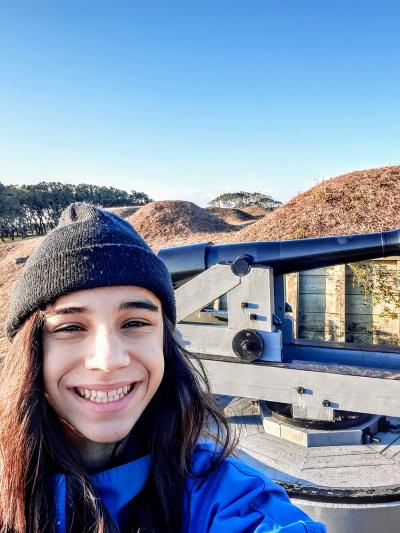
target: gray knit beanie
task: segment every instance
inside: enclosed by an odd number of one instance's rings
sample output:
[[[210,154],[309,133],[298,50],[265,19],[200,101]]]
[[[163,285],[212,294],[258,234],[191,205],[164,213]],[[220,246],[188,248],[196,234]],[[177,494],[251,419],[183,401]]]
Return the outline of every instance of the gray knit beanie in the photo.
[[[128,222],[110,212],[85,203],[73,203],[63,211],[57,227],[48,234],[29,258],[23,268],[20,276],[13,288],[10,306],[6,324],[6,334],[10,340],[29,316],[35,311],[45,307],[59,297],[68,293],[91,288],[121,285],[133,285],[145,288],[154,293],[161,301],[164,313],[175,325],[176,315],[174,294],[170,276],[166,267]]]

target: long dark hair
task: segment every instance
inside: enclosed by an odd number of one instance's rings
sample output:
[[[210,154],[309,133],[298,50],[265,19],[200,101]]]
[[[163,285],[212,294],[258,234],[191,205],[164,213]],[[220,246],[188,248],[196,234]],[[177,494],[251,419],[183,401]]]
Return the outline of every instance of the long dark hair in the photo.
[[[37,311],[31,315],[16,335],[1,367],[0,377],[0,533],[41,533],[55,530],[55,513],[51,474],[56,470],[65,473],[68,478],[69,519],[74,525],[73,529],[86,533],[108,533],[113,531],[113,526],[93,487],[76,450],[65,444],[63,425],[49,406],[44,396],[42,344],[43,312]],[[164,316],[164,346],[165,372],[158,390],[132,430],[143,439],[151,456],[151,476],[167,531],[179,531],[181,527],[184,480],[186,475],[194,475],[191,463],[194,450],[200,438],[205,436],[218,443],[218,451],[204,476],[233,451],[235,443],[224,415],[212,398],[206,375],[199,359],[181,348],[175,338],[173,325]]]

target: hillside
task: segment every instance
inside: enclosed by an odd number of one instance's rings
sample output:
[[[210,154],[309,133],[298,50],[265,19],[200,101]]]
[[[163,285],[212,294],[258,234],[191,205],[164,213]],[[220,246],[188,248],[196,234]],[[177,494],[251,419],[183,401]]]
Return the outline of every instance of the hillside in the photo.
[[[255,218],[260,218],[265,216],[272,211],[272,209],[266,208],[259,206],[250,206],[246,207],[241,207],[240,210],[248,214],[249,214]]]
[[[153,202],[142,207],[127,219],[149,243],[155,251],[163,247],[206,241],[215,243],[302,238],[379,231],[400,227],[400,165],[352,172],[323,182],[294,198],[286,204],[266,214],[263,218],[242,228],[243,222],[238,222],[239,215],[233,209],[233,218],[226,217],[231,223],[220,219],[221,212],[205,210],[190,202],[176,201]],[[10,290],[22,266],[15,264],[15,258],[28,256],[39,241],[39,237],[11,243],[0,243],[0,287],[1,295],[0,320],[4,323]],[[7,344],[0,330],[0,354],[4,350]]]
[[[142,206],[125,206],[121,207],[117,207],[105,208],[106,211],[109,211],[123,218],[126,218],[132,215],[138,211]]]
[[[297,196],[286,204],[271,212],[251,226],[245,228],[235,235],[233,240],[239,242],[261,240],[291,239],[352,234],[387,230],[400,227],[400,166],[387,167],[351,172],[322,182],[305,192]]]
[[[255,221],[256,217],[240,209],[234,208],[207,207],[205,210],[220,219],[230,224],[236,225],[241,224],[251,223]]]
[[[204,240],[213,240],[214,236],[218,235],[222,233],[224,239],[228,233],[237,231],[237,227],[222,220],[191,202],[183,201],[156,201],[148,204],[127,219],[142,236],[156,249],[161,247],[190,242],[198,242]]]
[[[7,312],[9,299],[11,288],[17,277],[23,265],[21,264],[17,265],[15,262],[15,258],[25,257],[30,255],[35,247],[40,242],[41,238],[31,238],[26,240],[0,244],[0,299],[1,303],[0,308],[0,323],[4,324]],[[0,332],[0,354],[4,352],[9,342],[3,337],[3,330],[1,327]]]

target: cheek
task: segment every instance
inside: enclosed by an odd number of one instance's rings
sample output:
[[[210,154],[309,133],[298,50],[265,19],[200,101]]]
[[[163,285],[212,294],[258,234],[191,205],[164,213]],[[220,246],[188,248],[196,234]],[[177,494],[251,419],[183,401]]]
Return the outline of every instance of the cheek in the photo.
[[[54,349],[54,347],[45,343],[43,353],[43,379],[45,392],[48,394],[54,393],[58,388],[58,384],[65,374],[66,375],[71,365],[71,354],[68,358],[68,354],[59,349]]]
[[[57,385],[60,378],[57,369],[57,365],[54,364],[54,358],[50,357],[49,355],[45,355],[43,362],[43,375],[44,389],[46,396],[48,402],[53,405],[56,399]]]
[[[152,340],[146,348],[142,353],[142,362],[147,369],[149,376],[149,381],[154,387],[159,385],[162,379],[164,372],[164,355],[163,350],[162,335]]]
[[[155,381],[160,382],[164,373],[164,357],[163,350],[158,347],[159,346],[154,346],[150,353],[151,353],[151,356],[147,358],[146,366],[150,375],[150,381]]]
[[[53,378],[55,371],[53,363],[53,359],[50,354],[47,346],[44,346],[43,357],[43,377],[45,392],[48,392],[49,386],[53,382]]]

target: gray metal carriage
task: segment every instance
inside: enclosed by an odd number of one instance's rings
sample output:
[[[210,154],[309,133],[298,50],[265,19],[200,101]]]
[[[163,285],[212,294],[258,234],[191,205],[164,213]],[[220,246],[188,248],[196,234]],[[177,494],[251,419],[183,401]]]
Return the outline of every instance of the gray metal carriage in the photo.
[[[346,344],[300,341],[294,337],[290,306],[285,299],[284,274],[332,265],[396,255],[400,255],[400,229],[381,233],[299,240],[218,245],[199,244],[161,250],[159,254],[168,267],[174,282],[178,316],[178,334],[187,350],[200,354],[212,386],[232,424],[239,430],[241,455],[285,487],[293,501],[314,518],[325,523],[331,533],[399,532],[400,509],[400,355],[395,348],[360,347]]]

